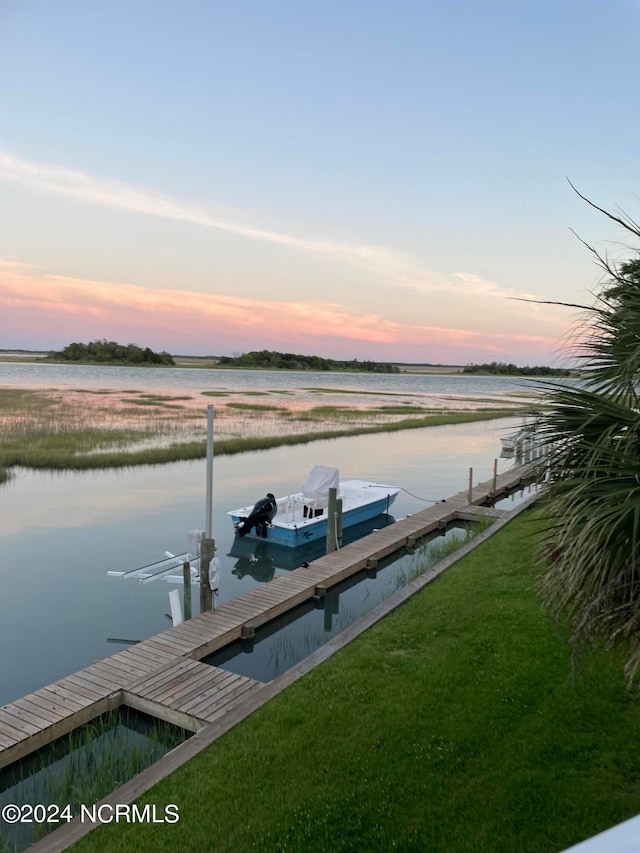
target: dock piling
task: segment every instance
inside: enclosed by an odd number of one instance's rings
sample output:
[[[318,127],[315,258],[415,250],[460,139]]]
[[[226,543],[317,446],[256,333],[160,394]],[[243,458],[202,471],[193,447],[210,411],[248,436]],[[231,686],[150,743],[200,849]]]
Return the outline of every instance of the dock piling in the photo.
[[[329,489],[327,515],[326,554],[330,553],[337,550],[338,544],[336,534],[337,527],[336,523],[337,507],[337,489],[333,487]]]
[[[205,538],[201,540],[200,579],[200,611],[201,613],[212,609],[212,591],[209,584],[209,570],[210,564],[216,553],[215,540],[211,538]]]
[[[189,560],[183,563],[183,575],[184,597],[184,620],[186,621],[190,619],[192,614],[191,599],[191,568]]]

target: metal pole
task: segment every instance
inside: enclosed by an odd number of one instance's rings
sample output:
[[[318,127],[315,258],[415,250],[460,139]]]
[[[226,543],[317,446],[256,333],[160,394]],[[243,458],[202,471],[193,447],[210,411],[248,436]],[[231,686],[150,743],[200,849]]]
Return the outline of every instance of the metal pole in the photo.
[[[214,446],[214,407],[210,404],[207,408],[207,450],[206,473],[206,486],[205,539],[212,539],[213,521],[213,468]]]

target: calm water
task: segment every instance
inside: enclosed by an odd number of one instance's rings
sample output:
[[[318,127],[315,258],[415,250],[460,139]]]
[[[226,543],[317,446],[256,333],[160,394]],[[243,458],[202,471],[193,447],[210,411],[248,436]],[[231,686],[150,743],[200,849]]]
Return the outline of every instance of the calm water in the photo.
[[[107,571],[127,571],[163,558],[166,549],[175,553],[186,551],[188,530],[204,527],[205,460],[109,472],[51,473],[17,470],[14,479],[0,488],[0,641],[5,652],[0,668],[0,704],[6,703],[127,646],[110,640],[146,638],[170,627],[168,592],[177,585],[160,580],[147,584],[110,577]],[[514,428],[516,419],[320,441],[306,445],[214,459],[214,534],[222,564],[218,605],[260,584],[261,573],[245,574],[239,557],[232,555],[233,533],[227,510],[253,502],[270,490],[279,495],[296,490],[315,463],[336,466],[344,479],[357,477],[395,484],[405,489],[392,507],[396,519],[417,511],[435,501],[466,489],[469,467],[474,467],[474,481],[488,480],[500,448],[500,437]],[[0,386],[6,385],[42,387],[44,377],[50,377],[46,387],[80,386],[79,374],[86,377],[86,387],[134,387],[144,380],[146,388],[157,388],[180,374],[199,387],[221,387],[222,381],[238,381],[238,372],[131,370],[0,364]],[[470,381],[481,395],[488,393],[484,381],[504,392],[511,380],[447,377],[322,375],[242,372],[245,387],[277,388],[279,383],[293,382],[294,387],[340,387],[378,384],[393,391],[395,383],[426,386],[435,382],[443,393]],[[198,588],[193,588],[193,608],[197,612]],[[511,465],[511,460],[500,460],[500,471]],[[119,374],[121,384],[108,386]],[[276,576],[287,569],[275,568]]]
[[[271,371],[186,369],[180,368],[160,369],[44,364],[0,363],[0,387],[133,389],[172,393],[217,390],[289,391],[298,389],[327,388],[349,391],[392,392],[440,395],[489,396],[527,392],[535,389],[535,380],[510,377],[450,376],[408,374],[369,374],[281,371]]]

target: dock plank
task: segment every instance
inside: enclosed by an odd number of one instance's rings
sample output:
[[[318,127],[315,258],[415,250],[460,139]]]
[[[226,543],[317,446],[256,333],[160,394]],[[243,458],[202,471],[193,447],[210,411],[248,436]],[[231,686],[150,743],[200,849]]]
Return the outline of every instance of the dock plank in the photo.
[[[35,734],[40,730],[40,726],[34,725],[25,718],[26,715],[20,713],[19,709],[15,709],[13,703],[3,706],[0,710],[0,727],[13,737],[15,732],[20,735],[29,736]]]
[[[39,728],[45,728],[59,721],[65,717],[66,713],[57,711],[53,708],[45,709],[38,704],[33,702],[31,696],[29,696],[18,699],[11,703],[12,713],[17,713],[24,714],[24,719],[27,719]]]
[[[0,729],[0,751],[12,746],[17,742],[13,739],[6,734]]]
[[[133,648],[120,651],[115,655],[110,656],[108,659],[121,663],[127,668],[133,666],[148,671],[171,659],[172,652],[167,652],[163,655],[159,655],[156,651],[152,651],[142,648],[133,647]]]
[[[163,704],[167,704],[182,710],[182,704],[188,700],[202,695],[204,691],[210,688],[212,684],[219,685],[221,680],[211,673],[202,673],[183,680],[183,682],[168,689],[163,693],[150,697]]]
[[[226,614],[230,614],[242,616],[246,612],[253,612],[259,610],[260,606],[259,602],[253,601],[245,601],[245,596],[241,595],[236,598],[227,601],[220,605],[217,612]]]
[[[85,704],[81,704],[76,700],[71,700],[48,688],[43,688],[29,695],[30,700],[45,707],[58,708],[66,714],[74,713],[80,710],[88,704],[88,700],[85,700]]]
[[[232,701],[248,691],[263,686],[258,682],[238,675],[235,680],[229,683],[222,689],[213,688],[205,693],[197,700],[186,703],[181,709],[201,719],[207,719],[211,713]]]
[[[112,661],[109,657],[95,662],[92,666],[94,675],[99,673],[119,685],[126,683],[129,678],[143,676],[148,670],[136,667],[127,667],[120,663]]]
[[[96,701],[109,695],[113,691],[109,688],[105,688],[97,684],[93,680],[85,678],[82,671],[65,677],[65,682],[75,686],[86,695]]]
[[[192,643],[196,643],[200,644],[211,636],[211,628],[201,623],[195,623],[195,620],[191,619],[175,628],[176,635],[187,640]]]
[[[152,673],[133,683],[128,689],[132,692],[143,692],[149,689],[152,689],[153,685],[161,683],[163,680],[193,669],[200,664],[190,658],[180,658]]]
[[[30,733],[22,728],[18,728],[17,725],[13,725],[12,722],[18,723],[20,721],[13,721],[9,715],[4,715],[0,710],[0,732],[4,738],[12,740],[12,745],[29,738]]]
[[[190,684],[199,684],[204,683],[210,680],[210,674],[194,668],[187,671],[183,671],[176,673],[154,685],[143,690],[135,691],[148,698],[166,704],[171,696]],[[207,665],[198,664],[199,668]]]
[[[198,718],[209,723],[214,722],[224,716],[237,704],[264,686],[258,683],[257,686],[249,684],[240,686],[237,693],[230,697],[228,702],[220,704],[215,703],[210,706],[201,708],[198,713]]]
[[[170,660],[180,656],[188,656],[198,647],[196,642],[191,640],[187,641],[166,632],[155,637],[156,643],[166,651],[171,652],[172,656]]]
[[[204,629],[209,631],[214,627],[227,631],[231,631],[239,627],[242,623],[241,619],[230,614],[226,614],[217,609],[199,615],[196,619],[198,620],[198,625]]]

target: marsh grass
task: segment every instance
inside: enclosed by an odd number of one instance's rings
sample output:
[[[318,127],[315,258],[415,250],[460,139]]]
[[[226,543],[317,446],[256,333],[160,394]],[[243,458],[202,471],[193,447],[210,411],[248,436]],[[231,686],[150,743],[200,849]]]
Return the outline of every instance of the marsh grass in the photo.
[[[108,395],[118,393],[116,390],[114,389],[95,389],[76,388],[72,389],[75,394],[83,394]],[[139,392],[121,391],[119,393],[138,393]]]
[[[342,419],[348,419],[362,417],[364,413],[364,409],[354,409],[336,405],[326,405],[324,406],[314,406],[307,410],[301,410],[296,415],[296,419],[301,421],[310,420],[323,420],[335,418]]]
[[[102,715],[0,772],[0,804],[13,803],[18,805],[39,803],[63,807],[68,803],[77,814],[81,804],[91,805],[156,761],[188,738],[190,733],[163,721],[151,718],[123,707]],[[0,842],[4,839],[6,848],[20,850],[58,826],[36,823],[15,828],[0,822]]]
[[[228,408],[246,411],[263,412],[287,412],[286,407],[266,404],[256,404],[237,402],[231,402],[227,404]]]
[[[92,424],[96,421],[73,418],[61,418],[59,409],[55,416],[43,420],[42,412],[36,420],[19,420],[10,431],[5,428],[0,447],[0,468],[23,467],[56,470],[71,469],[80,470],[150,465],[206,458],[206,424],[190,415],[178,421],[155,419],[142,419],[122,429],[116,416],[112,428],[97,428]],[[514,411],[497,409],[478,412],[442,413],[384,423],[363,423],[348,427],[324,420],[311,432],[281,432],[283,412],[270,422],[261,422],[266,434],[261,435],[251,434],[257,425],[253,422],[233,421],[225,427],[226,437],[216,439],[215,455],[230,455],[245,452],[306,443],[319,440],[420,428],[448,424],[466,423],[512,415]],[[239,431],[236,435],[229,434],[233,426]],[[255,416],[256,412],[244,412]]]
[[[52,470],[121,467],[203,458],[206,454],[206,419],[198,397],[124,391],[73,389],[66,391],[38,391],[19,389],[0,389],[0,470],[18,466]],[[430,413],[410,405],[370,408],[334,405],[309,407],[308,402],[293,399],[287,406],[238,401],[218,405],[216,412],[216,454],[229,454],[309,442],[313,440],[465,422],[511,415],[514,410],[507,408]]]
[[[275,391],[271,392],[261,391],[233,391],[227,390],[223,391],[219,390],[212,390],[210,391],[202,391],[200,395],[215,397],[225,397],[233,395],[238,395],[254,397],[257,396],[268,396],[271,394],[288,394],[293,393],[288,391]]]
[[[418,546],[413,553],[409,565],[399,570],[396,574],[394,580],[396,589],[402,588],[421,576],[439,562],[454,553],[484,531],[494,523],[494,518],[480,518],[476,521],[468,524],[463,527],[453,527],[446,531],[444,535],[432,538]]]
[[[420,413],[424,412],[424,408],[422,406],[418,406],[411,404],[400,404],[402,405],[388,406],[379,406],[371,411],[380,412],[387,414],[397,414]]]
[[[362,395],[369,396],[402,396],[406,398],[407,394],[403,392],[377,391],[374,392],[370,391],[351,389],[342,389],[322,387],[305,387],[300,390],[302,390],[313,393],[325,394],[323,393],[340,394]]]
[[[149,397],[151,398],[145,399],[141,398],[136,400],[131,400],[130,405],[140,406],[155,407],[153,408],[161,407],[165,409],[182,410],[185,408],[184,406],[158,399]]]

